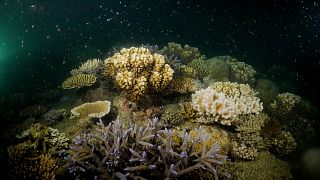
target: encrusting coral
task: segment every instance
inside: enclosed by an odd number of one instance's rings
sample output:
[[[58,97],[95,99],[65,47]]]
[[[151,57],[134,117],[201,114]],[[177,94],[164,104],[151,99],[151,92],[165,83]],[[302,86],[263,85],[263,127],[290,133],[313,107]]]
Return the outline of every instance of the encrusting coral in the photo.
[[[156,53],[152,54],[148,49],[141,47],[140,48],[134,47],[129,48],[124,48],[120,50],[120,52],[116,53],[111,57],[107,58],[105,61],[105,74],[113,78],[115,82],[120,88],[128,93],[130,99],[135,100],[140,100],[143,96],[147,95],[148,91],[154,91],[158,92],[163,90],[169,83],[172,80],[174,71],[169,65],[165,63],[165,58],[161,55]]]
[[[187,175],[189,175],[196,171],[207,171],[213,174],[215,180],[220,176],[228,176],[219,169],[220,165],[224,163],[227,157],[218,154],[219,146],[217,145],[206,146],[206,142],[207,138],[202,128],[195,129],[195,134],[191,136],[188,132],[183,131],[182,133],[175,134],[173,130],[167,129],[160,130],[157,125],[159,121],[155,118],[149,121],[148,125],[140,127],[136,125],[128,126],[131,128],[126,128],[122,127],[120,118],[105,127],[101,121],[96,128],[94,134],[84,134],[75,138],[70,158],[69,172],[85,179],[91,179],[95,177],[99,179],[112,179],[117,178],[124,179],[128,178],[139,179],[149,179],[153,178],[160,179],[182,178]],[[181,142],[177,143],[174,139],[174,136],[178,136]],[[193,142],[199,142],[203,145],[196,151],[198,143]],[[80,172],[85,170],[86,174]]]
[[[87,86],[89,86],[93,85],[96,81],[96,76],[88,74],[79,74],[75,75],[66,79],[62,84],[62,88],[65,89],[72,89],[79,88]]]

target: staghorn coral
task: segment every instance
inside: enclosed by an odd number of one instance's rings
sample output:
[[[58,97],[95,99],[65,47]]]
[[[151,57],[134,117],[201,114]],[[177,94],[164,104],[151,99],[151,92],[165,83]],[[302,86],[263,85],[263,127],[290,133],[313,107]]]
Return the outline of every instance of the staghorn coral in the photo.
[[[244,83],[254,84],[255,80],[256,71],[254,69],[251,65],[247,64],[244,62],[239,62],[237,59],[233,58],[229,58],[226,62],[230,67],[231,76],[230,79],[235,82]]]
[[[139,100],[150,91],[154,91],[158,92],[163,90],[169,83],[172,79],[174,71],[169,65],[165,63],[164,56],[156,53],[152,55],[149,50],[143,47],[139,48],[135,47],[130,48],[123,48],[119,53],[115,53],[112,57],[107,58],[105,61],[105,75],[109,76],[113,78],[115,82],[120,88],[128,93],[130,99],[135,100]]]
[[[90,74],[95,75],[99,72],[98,71],[102,69],[103,65],[103,61],[102,61],[99,59],[90,59],[80,65],[77,69],[74,69],[70,71],[70,74],[73,76],[80,74]]]
[[[101,118],[107,114],[108,114],[110,110],[111,102],[106,100],[107,101],[97,101],[90,103],[85,103],[79,106],[74,108],[71,110],[71,114],[77,117],[88,119],[86,118]]]
[[[171,57],[172,56],[182,61],[181,62],[181,63],[186,64],[190,63],[192,60],[200,58],[206,58],[199,52],[198,48],[192,47],[188,45],[181,46],[183,45],[172,42],[169,42],[167,46],[165,46],[161,51],[160,49],[160,53],[166,55],[167,57]]]
[[[152,178],[161,179],[168,179],[180,177],[190,174],[196,171],[207,171],[213,174],[214,178],[217,179],[219,175],[226,175],[219,170],[219,166],[225,162],[226,156],[218,155],[219,148],[216,144],[207,148],[205,145],[206,139],[202,128],[196,129],[192,141],[190,134],[184,131],[175,135],[174,131],[169,129],[159,130],[157,118],[151,119],[146,127],[142,126],[132,125],[125,129],[121,124],[121,120],[119,118],[105,127],[100,120],[93,134],[83,134],[79,136],[74,140],[74,144],[71,148],[70,164],[68,165],[70,173],[78,175],[78,178],[91,179],[95,177],[99,179],[124,179],[128,178],[139,179],[148,179]],[[195,151],[195,146],[194,142],[201,142],[203,145],[199,151]],[[174,136],[178,136],[181,142],[174,141]]]
[[[87,74],[79,74],[75,75],[66,79],[62,84],[62,88],[65,89],[69,89],[80,88],[85,86],[89,86],[93,85],[96,81],[96,76]]]
[[[259,179],[259,180],[282,179],[282,180],[287,179],[292,179],[292,177],[288,163],[285,162],[280,160],[275,157],[270,153],[266,151],[264,151],[259,153],[259,154],[255,159],[255,161],[246,161],[232,162],[227,165],[227,171],[228,171],[232,174],[234,179],[239,180]]]
[[[238,116],[244,114],[258,114],[263,108],[262,104],[259,99],[255,95],[256,93],[247,85],[235,83],[225,82],[217,82],[207,88],[197,91],[192,95],[192,107],[199,112],[200,115],[204,116],[198,120],[204,123],[208,123],[217,122],[224,125],[230,125],[238,121]]]

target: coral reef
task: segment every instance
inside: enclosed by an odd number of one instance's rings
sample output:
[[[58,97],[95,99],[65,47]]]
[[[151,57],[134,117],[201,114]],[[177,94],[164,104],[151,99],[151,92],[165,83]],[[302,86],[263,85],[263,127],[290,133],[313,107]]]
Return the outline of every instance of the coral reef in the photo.
[[[115,82],[120,88],[128,93],[130,99],[135,100],[140,100],[144,96],[148,94],[148,91],[160,91],[164,89],[169,83],[172,79],[174,71],[169,65],[165,63],[165,58],[161,55],[156,53],[152,55],[149,50],[145,48],[141,47],[141,48],[132,47],[130,48],[123,48],[119,53],[115,53],[112,57],[107,58],[105,61],[105,74],[113,78]]]
[[[74,144],[71,148],[72,152],[70,158],[69,172],[78,176],[78,178],[91,178],[106,179],[123,178],[146,179],[152,178],[163,179],[168,179],[182,177],[196,171],[208,171],[214,175],[215,179],[222,175],[228,175],[219,170],[219,166],[225,162],[226,156],[218,155],[219,148],[216,144],[206,148],[206,139],[201,128],[195,130],[195,134],[192,139],[189,133],[185,132],[177,134],[182,141],[178,145],[174,139],[174,131],[169,129],[160,130],[157,125],[157,119],[149,120],[147,127],[140,127],[134,124],[128,128],[123,128],[119,118],[105,127],[101,120],[96,129],[94,134],[83,134],[75,139]],[[194,142],[198,142],[202,143],[202,148],[195,152],[196,145]],[[86,174],[80,173],[85,171]]]
[[[110,110],[111,102],[106,100],[107,101],[97,101],[90,103],[85,103],[79,106],[74,108],[71,110],[71,114],[77,117],[88,119],[86,118],[101,118],[107,114],[108,114]]]
[[[79,74],[75,75],[66,79],[62,84],[62,88],[65,89],[72,89],[79,88],[87,86],[89,86],[93,85],[96,81],[96,76],[87,74]]]

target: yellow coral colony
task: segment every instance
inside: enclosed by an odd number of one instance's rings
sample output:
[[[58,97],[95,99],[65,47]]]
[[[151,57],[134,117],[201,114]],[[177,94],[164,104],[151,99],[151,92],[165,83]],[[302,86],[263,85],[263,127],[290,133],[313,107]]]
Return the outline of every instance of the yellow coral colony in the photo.
[[[147,48],[139,47],[141,48],[134,47],[129,48],[123,48],[119,53],[115,53],[112,57],[105,59],[105,74],[112,77],[117,85],[123,90],[127,91],[130,98],[134,100],[139,100],[149,90],[160,91],[164,89],[169,83],[172,79],[174,71],[168,64],[165,64],[164,56],[156,53],[152,55]]]
[[[253,113],[258,114],[263,108],[262,104],[259,98],[255,97],[255,92],[247,85],[235,83],[225,82],[217,82],[205,89],[200,90],[195,92],[192,96],[192,107],[200,113],[198,114],[205,116],[205,119],[210,123],[211,121],[219,123],[225,125],[230,125],[238,120],[238,115],[244,114],[248,114]]]
[[[83,74],[80,74],[73,76],[66,79],[62,84],[62,88],[65,89],[69,89],[80,88],[86,86],[90,86],[96,82],[96,76],[92,75]]]
[[[109,113],[110,109],[111,103],[110,101],[95,101],[97,102],[87,103],[86,103],[72,109],[71,111],[72,115],[83,118],[100,118],[104,116]]]

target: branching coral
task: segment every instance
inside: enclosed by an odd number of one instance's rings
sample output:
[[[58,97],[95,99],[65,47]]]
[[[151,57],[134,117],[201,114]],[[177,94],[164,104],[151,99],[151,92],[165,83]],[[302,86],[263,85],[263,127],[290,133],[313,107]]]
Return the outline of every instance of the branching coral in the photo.
[[[38,123],[32,125],[29,129],[23,132],[19,137],[21,142],[19,144],[13,145],[8,148],[8,152],[10,172],[9,171],[10,176],[14,179],[53,179],[57,175],[59,170],[61,170],[60,165],[60,161],[59,157],[56,157],[58,151],[66,149],[69,145],[69,140],[64,133],[60,133],[55,129],[49,128]]]
[[[198,48],[192,47],[188,45],[181,46],[183,45],[171,42],[161,50],[161,53],[166,55],[169,57],[173,56],[174,57],[180,60],[183,64],[187,64],[191,62],[192,60],[200,58],[204,59],[204,56],[199,52]]]
[[[166,89],[166,93],[171,93],[186,94],[193,93],[197,90],[199,90],[201,86],[200,83],[195,80],[191,78],[181,77],[176,77],[178,78],[174,78],[167,87]]]
[[[192,77],[191,75],[191,77],[196,79],[197,78],[201,80],[206,76],[209,74],[209,70],[208,67],[205,62],[203,58],[196,58],[198,59],[193,59],[191,62],[186,65],[187,68],[191,68],[194,72]]]
[[[70,89],[79,88],[87,86],[89,86],[93,85],[96,81],[96,76],[87,74],[77,74],[77,75],[67,78],[62,84],[62,88],[65,89]]]
[[[174,104],[170,104],[165,106],[164,105],[163,112],[160,119],[162,123],[169,125],[178,125],[182,123],[183,123],[184,120],[182,115],[180,113],[180,109],[179,105]]]
[[[226,156],[218,155],[219,147],[215,145],[206,148],[206,138],[202,132],[202,128],[196,129],[194,138],[191,141],[189,133],[185,132],[177,134],[181,139],[181,142],[174,141],[174,131],[169,129],[160,130],[157,125],[157,119],[150,120],[146,127],[140,127],[136,125],[128,126],[131,128],[126,128],[122,127],[120,118],[106,126],[100,121],[93,134],[84,134],[76,138],[70,158],[70,163],[69,168],[70,172],[81,176],[81,171],[85,171],[87,176],[83,176],[83,178],[93,178],[95,177],[100,179],[129,178],[145,179],[152,178],[164,179],[181,177],[195,171],[208,171],[214,174],[216,180],[220,174],[219,167],[225,160]],[[197,143],[194,142],[201,142],[203,145],[199,151],[195,151]]]
[[[197,91],[192,95],[192,104],[193,108],[199,112],[199,114],[204,115],[203,122],[207,121],[207,123],[218,122],[224,125],[230,125],[238,120],[238,115],[247,114],[252,114],[250,113],[258,114],[263,108],[262,104],[259,99],[260,98],[255,97],[255,92],[247,85],[235,83],[225,82],[218,82],[207,88]]]
[[[70,74],[73,76],[80,74],[91,74],[96,75],[98,72],[103,66],[103,61],[102,61],[98,59],[90,59],[80,65],[78,69],[74,69],[70,71]]]
[[[129,97],[133,100],[139,100],[151,90],[156,91],[162,91],[169,83],[172,79],[174,71],[169,65],[165,63],[164,56],[156,53],[152,55],[149,50],[145,48],[141,47],[141,48],[132,47],[130,48],[123,48],[119,53],[115,53],[112,57],[105,59],[105,74],[112,77],[117,85],[123,90],[129,93]]]
[[[233,58],[228,58],[230,59],[226,60],[226,63],[229,64],[231,72],[231,77],[229,78],[233,81],[241,83],[247,83],[252,84],[255,82],[255,78],[256,72],[254,68],[250,65],[245,63],[246,62],[239,62],[237,59]]]
[[[287,115],[291,112],[292,112],[295,107],[300,103],[301,99],[301,97],[297,95],[291,93],[285,92],[287,93],[282,93],[277,95],[276,99],[270,104],[270,108],[269,109],[272,113],[275,116],[281,118]]]

